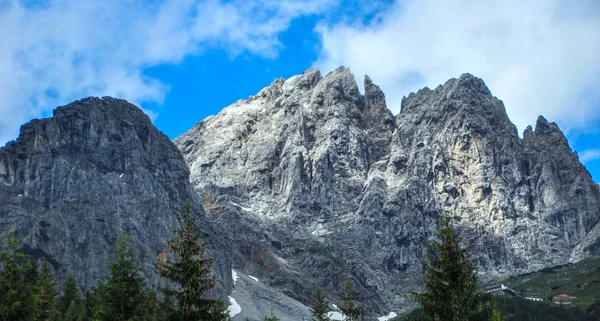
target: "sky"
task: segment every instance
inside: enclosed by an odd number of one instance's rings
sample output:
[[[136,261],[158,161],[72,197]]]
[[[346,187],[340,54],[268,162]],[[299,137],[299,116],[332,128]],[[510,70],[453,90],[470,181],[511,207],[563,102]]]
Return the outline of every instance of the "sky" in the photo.
[[[175,138],[209,115],[217,114],[223,107],[255,94],[278,77],[287,78],[314,66],[324,74],[342,65],[350,67],[361,87],[365,73],[384,90],[389,110],[399,113],[401,97],[426,86],[432,88],[466,72],[482,78],[495,96],[503,100],[510,118],[521,132],[541,115],[559,125],[596,181],[600,181],[600,0],[507,0],[489,1],[467,0],[226,0],[102,0],[0,0],[0,145],[16,138],[20,125],[34,118],[49,117],[54,108],[87,96],[112,96],[126,99],[144,109],[157,127],[171,138]]]

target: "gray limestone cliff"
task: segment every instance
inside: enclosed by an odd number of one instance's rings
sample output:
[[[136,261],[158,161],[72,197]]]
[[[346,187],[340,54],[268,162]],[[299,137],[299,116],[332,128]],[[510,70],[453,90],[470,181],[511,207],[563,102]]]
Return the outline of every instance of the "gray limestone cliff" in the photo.
[[[370,311],[369,319],[412,306],[405,293],[415,288],[424,255],[423,245],[431,239],[440,217],[451,216],[465,243],[474,246],[473,254],[483,278],[526,272],[599,254],[600,218],[599,190],[556,125],[540,119],[535,131],[527,129],[522,140],[507,116],[502,102],[492,95],[482,80],[467,73],[432,90],[426,88],[403,98],[401,112],[394,117],[386,107],[384,93],[366,76],[362,95],[350,70],[342,67],[323,77],[318,70],[312,69],[286,80],[280,79],[247,100],[239,101],[199,123],[175,141],[190,168],[192,185],[205,199],[205,208],[217,225],[234,232],[229,234],[233,264],[236,269],[255,276],[294,299],[307,304],[316,284],[323,286],[334,300],[344,281],[350,278]]]
[[[68,271],[73,272],[82,289],[92,286],[106,270],[107,262],[112,256],[112,248],[119,233],[123,231],[131,238],[139,263],[152,286],[158,286],[161,282],[155,273],[156,255],[166,249],[166,240],[173,237],[172,231],[179,226],[178,217],[186,200],[191,200],[202,225],[212,242],[213,249],[219,246],[219,233],[208,223],[189,182],[189,172],[181,155],[173,143],[153,126],[149,118],[138,108],[122,100],[110,98],[87,98],[56,109],[52,118],[34,120],[22,126],[19,138],[0,149],[0,234],[5,237],[12,228],[22,241],[24,250],[51,263],[60,282]],[[211,255],[219,257],[215,272],[219,280],[221,294],[229,292],[232,286],[229,260],[223,252],[212,250]]]
[[[90,97],[56,109],[52,118],[31,121],[22,127],[19,138],[0,149],[0,237],[14,228],[26,251],[51,263],[60,281],[71,270],[83,288],[93,285],[104,271],[115,240],[121,229],[130,235],[140,263],[152,287],[162,284],[154,271],[156,259],[177,226],[183,202],[189,199],[210,244],[220,295],[231,295],[243,309],[233,320],[260,320],[273,306],[284,321],[307,316],[307,306],[317,284],[324,288],[334,304],[346,279],[352,282],[368,312],[367,320],[412,308],[407,291],[418,289],[425,244],[431,240],[440,217],[450,216],[465,245],[473,246],[472,256],[483,279],[521,273],[600,254],[600,191],[556,124],[540,119],[520,137],[507,115],[503,103],[491,94],[483,81],[467,73],[434,89],[424,88],[403,98],[401,112],[394,116],[386,107],[384,93],[366,76],[362,93],[349,69],[342,67],[324,76],[314,68],[286,80],[280,78],[247,100],[241,100],[201,122],[173,142],[157,130],[142,110],[120,99]],[[232,268],[240,275],[235,285]]]

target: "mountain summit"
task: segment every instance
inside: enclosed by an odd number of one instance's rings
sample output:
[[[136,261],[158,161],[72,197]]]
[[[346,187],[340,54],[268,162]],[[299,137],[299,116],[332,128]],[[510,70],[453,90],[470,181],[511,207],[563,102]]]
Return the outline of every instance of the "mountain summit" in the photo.
[[[534,129],[528,128],[521,139],[499,99],[495,98],[482,80],[467,73],[434,89],[424,88],[403,98],[400,114],[394,116],[387,108],[384,93],[365,75],[363,95],[349,69],[340,67],[324,76],[315,68],[285,80],[280,78],[251,98],[239,101],[199,123],[173,142],[157,130],[141,109],[117,98],[87,98],[56,109],[52,117],[23,124],[19,138],[0,149],[0,235],[5,236],[13,226],[26,251],[50,262],[60,281],[71,270],[83,289],[96,283],[112,254],[110,249],[121,230],[132,237],[137,259],[153,287],[162,285],[154,270],[157,256],[163,251],[175,228],[184,202],[189,199],[216,261],[213,272],[218,282],[217,294],[229,295],[237,319],[261,320],[273,307],[283,321],[307,316],[311,296],[319,284],[335,304],[346,280],[350,281],[367,309],[367,319],[408,310],[413,304],[405,293],[417,289],[426,245],[432,238],[441,217],[449,217],[466,245],[473,246],[472,254],[483,280],[527,272],[600,254],[600,191],[556,124],[540,117]]]
[[[235,268],[264,278],[296,299],[305,303],[317,283],[333,293],[349,277],[373,312],[382,314],[410,304],[405,293],[415,287],[424,254],[423,246],[432,236],[440,216],[451,216],[466,244],[474,246],[473,256],[485,278],[531,271],[600,253],[598,239],[600,211],[599,190],[556,125],[540,119],[535,131],[527,129],[522,140],[507,115],[502,102],[493,96],[482,80],[469,74],[450,80],[433,90],[425,88],[404,98],[400,113],[394,117],[386,107],[384,94],[366,75],[364,95],[360,94],[356,81],[348,68],[341,67],[323,77],[318,70],[310,69],[286,80],[280,79],[245,101],[239,101],[200,123],[175,140],[189,167],[193,187],[229,209],[216,219],[222,225],[246,232],[231,237]]]

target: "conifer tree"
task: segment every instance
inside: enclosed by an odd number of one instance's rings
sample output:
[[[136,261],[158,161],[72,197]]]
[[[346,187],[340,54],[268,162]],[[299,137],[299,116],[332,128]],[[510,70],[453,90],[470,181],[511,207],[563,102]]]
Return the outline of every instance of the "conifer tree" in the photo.
[[[224,303],[220,300],[206,298],[207,292],[215,287],[216,282],[210,274],[213,260],[204,256],[206,244],[201,238],[201,230],[194,225],[194,221],[191,215],[191,204],[187,201],[184,206],[181,221],[181,229],[176,231],[177,238],[168,242],[168,250],[176,256],[177,261],[159,261],[158,273],[176,285],[178,289],[168,289],[166,294],[175,296],[177,303],[176,312],[180,321],[217,321],[229,319]]]
[[[31,319],[31,309],[33,296],[35,292],[37,276],[37,268],[33,261],[24,253],[18,249],[20,243],[13,232],[6,239],[6,249],[0,252],[0,321],[4,321],[27,320]]]
[[[83,321],[87,320],[85,305],[83,301],[79,298],[74,298],[76,299],[72,300],[63,318],[63,321]]]
[[[58,312],[57,295],[55,286],[48,262],[47,261],[43,261],[38,277],[35,293],[33,297],[32,320],[37,321],[53,321],[58,319],[59,314]]]
[[[64,315],[66,314],[72,302],[80,299],[80,291],[77,284],[73,274],[69,272],[65,280],[63,287],[63,293],[60,299],[59,309],[61,314]]]
[[[363,308],[356,303],[359,299],[357,295],[355,295],[352,289],[351,283],[349,279],[345,281],[344,292],[340,296],[342,303],[340,307],[342,314],[346,317],[345,321],[356,321],[361,320],[363,312]]]
[[[451,228],[449,218],[445,218],[442,222],[436,235],[437,239],[428,245],[427,262],[425,266],[425,272],[421,281],[424,291],[423,293],[412,293],[422,312],[416,320],[439,321],[463,321],[490,320],[492,308],[488,303],[484,302],[482,294],[479,290],[478,282],[473,265],[467,256],[469,250],[461,247],[458,234]]]
[[[94,318],[103,321],[119,321],[144,320],[146,309],[144,305],[146,301],[145,292],[145,283],[140,270],[135,264],[135,259],[133,250],[128,245],[128,238],[122,233],[117,239],[117,243],[115,251],[115,259],[109,263],[108,270],[108,276],[98,282],[95,295]]]
[[[317,289],[315,293],[312,298],[312,306],[310,312],[312,317],[312,321],[329,321],[327,310],[327,305],[325,301],[325,296],[321,288],[317,286]]]

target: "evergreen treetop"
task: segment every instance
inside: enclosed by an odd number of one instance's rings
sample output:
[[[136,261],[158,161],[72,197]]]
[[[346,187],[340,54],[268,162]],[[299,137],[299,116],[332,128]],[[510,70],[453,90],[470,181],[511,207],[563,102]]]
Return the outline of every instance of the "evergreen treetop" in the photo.
[[[412,294],[423,312],[417,319],[431,321],[462,321],[489,320],[492,310],[484,298],[480,290],[474,266],[468,257],[468,249],[460,246],[459,235],[450,227],[450,218],[443,218],[434,241],[427,245],[427,261],[424,266],[425,272],[421,282],[424,292]]]
[[[165,289],[166,294],[175,296],[177,303],[177,313],[181,321],[217,321],[229,319],[224,303],[220,300],[210,299],[206,297],[208,291],[216,287],[216,282],[211,275],[211,268],[213,260],[205,256],[206,243],[202,239],[202,233],[200,228],[196,227],[192,216],[190,203],[186,201],[181,218],[181,229],[176,231],[176,238],[168,242],[168,250],[176,256],[176,261],[163,260],[159,262],[158,270],[160,275],[176,285],[176,289]]]
[[[325,301],[325,296],[321,288],[318,286],[316,291],[312,298],[312,306],[310,312],[312,317],[312,321],[329,321],[327,310],[327,305]]]
[[[344,292],[340,296],[342,303],[340,307],[342,314],[346,317],[345,321],[356,321],[361,320],[364,311],[362,307],[356,304],[359,298],[354,292],[352,288],[352,285],[349,279],[347,279],[344,286]]]
[[[56,290],[51,271],[47,261],[43,261],[38,277],[35,293],[33,297],[32,320],[37,321],[52,321],[57,320],[59,316]]]
[[[115,254],[115,259],[109,263],[108,270],[108,275],[98,283],[96,291],[94,313],[94,318],[100,320],[113,321],[122,321],[143,320],[146,316],[147,310],[145,304],[147,302],[145,292],[145,280],[141,274],[141,270],[136,266],[134,252],[129,246],[129,239],[122,233],[117,239]]]

